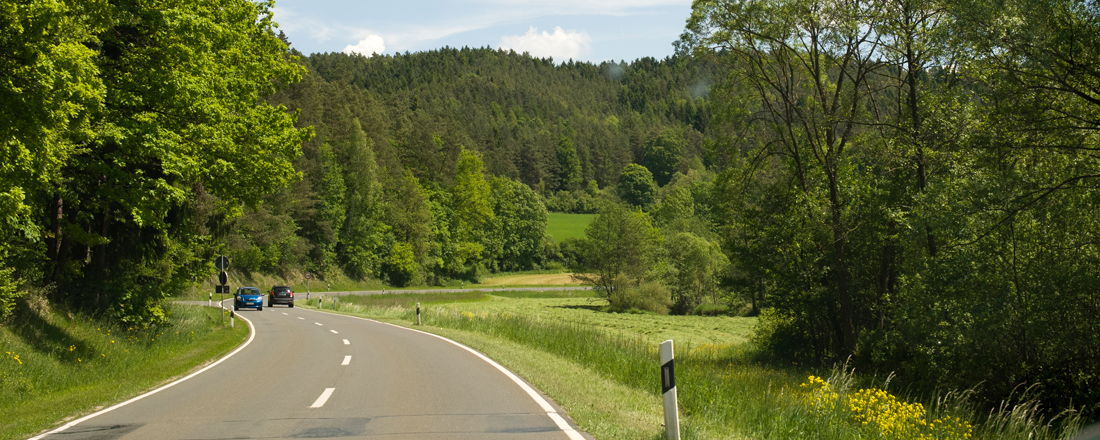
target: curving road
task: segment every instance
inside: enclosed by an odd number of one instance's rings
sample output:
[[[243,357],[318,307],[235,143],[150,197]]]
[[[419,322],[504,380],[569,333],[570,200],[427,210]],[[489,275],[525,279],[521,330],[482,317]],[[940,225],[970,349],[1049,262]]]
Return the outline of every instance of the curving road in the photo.
[[[49,439],[272,439],[295,438],[388,439],[573,439],[592,438],[579,432],[560,416],[559,408],[520,379],[482,355],[456,343],[434,335],[364,319],[297,308],[267,307],[261,312],[249,310],[238,312],[242,325],[250,320],[254,328],[252,339],[236,353],[200,373],[124,405],[75,422],[39,437]]]

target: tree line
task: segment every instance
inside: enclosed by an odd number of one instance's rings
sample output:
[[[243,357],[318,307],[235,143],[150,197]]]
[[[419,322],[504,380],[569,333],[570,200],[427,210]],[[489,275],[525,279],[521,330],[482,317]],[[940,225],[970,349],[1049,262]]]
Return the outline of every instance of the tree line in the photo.
[[[312,130],[294,127],[296,114],[262,100],[278,88],[299,80],[304,71],[274,32],[270,2],[231,1],[137,2],[16,0],[0,2],[0,45],[5,55],[0,58],[0,290],[0,318],[14,310],[15,299],[32,290],[53,302],[71,304],[90,313],[140,325],[163,321],[162,300],[187,284],[213,245],[209,227],[223,217],[230,217],[298,177],[292,162]],[[210,198],[219,200],[215,210],[200,201]]]
[[[1096,334],[1100,319],[1097,189],[1100,118],[1100,16],[1096,2],[1048,0],[901,0],[824,2],[812,0],[696,1],[678,50],[728,66],[730,73],[712,91],[717,155],[723,157],[712,207],[732,267],[728,282],[763,312],[757,338],[766,350],[800,362],[842,361],[850,357],[857,368],[896,374],[918,389],[974,389],[978,398],[992,405],[1009,397],[1039,397],[1053,412],[1072,407],[1097,415],[1100,347]]]

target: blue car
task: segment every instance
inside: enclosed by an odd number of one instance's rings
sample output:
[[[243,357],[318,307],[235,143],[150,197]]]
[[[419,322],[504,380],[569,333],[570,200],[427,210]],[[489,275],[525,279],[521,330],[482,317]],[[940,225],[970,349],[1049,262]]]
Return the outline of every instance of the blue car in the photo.
[[[239,310],[242,308],[255,308],[259,311],[262,311],[263,307],[263,297],[260,291],[257,287],[241,287],[236,290],[234,301],[234,310]]]

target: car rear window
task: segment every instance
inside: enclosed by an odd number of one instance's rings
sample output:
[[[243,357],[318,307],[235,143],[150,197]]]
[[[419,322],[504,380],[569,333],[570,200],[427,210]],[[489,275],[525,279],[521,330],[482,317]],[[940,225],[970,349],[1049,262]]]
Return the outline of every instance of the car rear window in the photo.
[[[281,292],[290,291],[290,288],[285,286],[277,286],[272,289],[275,292]]]

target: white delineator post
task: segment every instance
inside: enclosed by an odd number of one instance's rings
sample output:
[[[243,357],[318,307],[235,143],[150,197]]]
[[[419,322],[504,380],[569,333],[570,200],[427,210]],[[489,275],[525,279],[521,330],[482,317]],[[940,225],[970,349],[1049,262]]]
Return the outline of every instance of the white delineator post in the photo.
[[[680,436],[679,429],[677,393],[675,377],[673,340],[669,339],[660,344],[660,357],[662,389],[664,409],[666,436],[667,440],[679,440]]]
[[[417,324],[418,326],[421,325],[421,319],[420,304],[421,303],[417,302],[416,310],[417,320]]]

